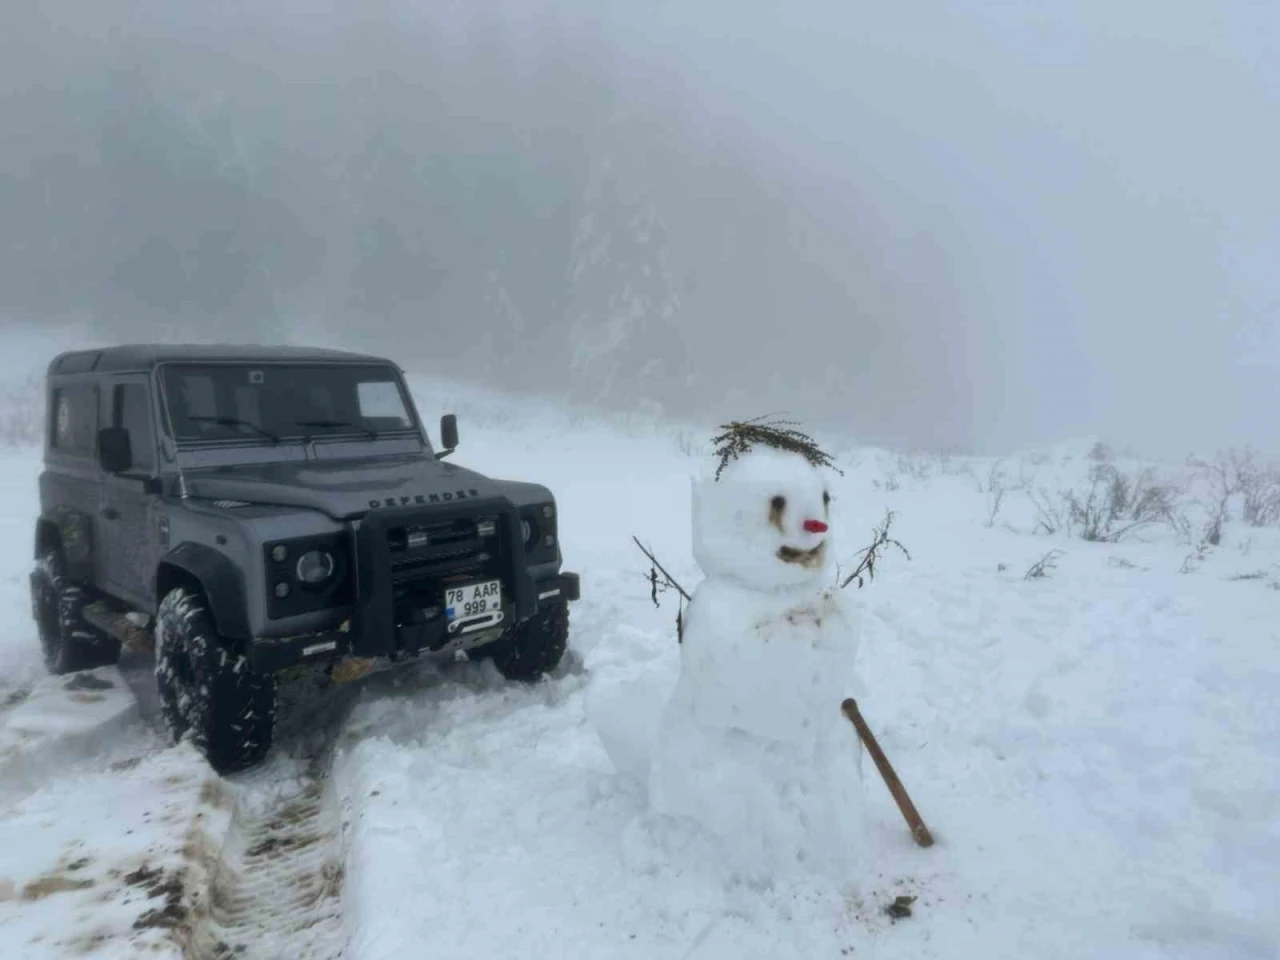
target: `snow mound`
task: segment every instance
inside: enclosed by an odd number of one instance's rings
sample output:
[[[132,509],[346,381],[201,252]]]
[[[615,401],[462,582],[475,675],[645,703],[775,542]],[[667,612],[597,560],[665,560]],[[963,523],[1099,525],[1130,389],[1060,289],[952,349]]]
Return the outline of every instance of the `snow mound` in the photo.
[[[615,769],[623,779],[642,788],[647,785],[651,755],[664,710],[677,680],[679,659],[669,654],[673,641],[666,638],[662,647],[655,646],[651,635],[630,627],[621,627],[611,639],[596,646],[585,662],[593,681],[586,694],[586,713]]]
[[[137,701],[119,671],[113,666],[61,676],[48,676],[37,682],[27,695],[11,709],[0,727],[0,798],[11,798],[28,792],[49,775],[70,761],[95,756],[117,734],[140,719]]]
[[[58,960],[73,956],[90,956],[98,960],[131,960],[138,957],[177,958],[187,956],[181,942],[189,917],[207,886],[207,853],[228,821],[230,801],[223,784],[194,749],[185,743],[178,748],[146,751],[92,772],[52,781],[7,810],[0,822],[0,925],[5,929],[3,955],[33,960]]]

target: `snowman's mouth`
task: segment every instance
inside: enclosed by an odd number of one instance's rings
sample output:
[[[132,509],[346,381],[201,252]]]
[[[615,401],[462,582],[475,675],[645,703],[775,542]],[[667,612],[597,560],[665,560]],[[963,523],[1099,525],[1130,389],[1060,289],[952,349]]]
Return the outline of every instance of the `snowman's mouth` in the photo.
[[[777,557],[784,562],[797,564],[806,568],[813,568],[821,566],[825,557],[826,540],[825,540],[810,550],[802,550],[785,545],[779,548]]]

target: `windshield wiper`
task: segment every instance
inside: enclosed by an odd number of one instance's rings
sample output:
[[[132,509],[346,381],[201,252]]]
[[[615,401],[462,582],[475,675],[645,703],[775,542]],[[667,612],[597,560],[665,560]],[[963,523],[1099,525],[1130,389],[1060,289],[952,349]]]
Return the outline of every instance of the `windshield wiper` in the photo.
[[[364,433],[371,439],[377,439],[379,435],[377,431],[367,426],[352,421],[337,419],[323,419],[319,420],[293,421],[294,426],[322,428],[336,428],[347,427]]]
[[[221,426],[232,427],[240,426],[248,428],[263,437],[277,444],[281,442],[281,438],[276,434],[249,420],[235,417],[221,416],[186,416],[187,420],[195,422],[206,422]]]

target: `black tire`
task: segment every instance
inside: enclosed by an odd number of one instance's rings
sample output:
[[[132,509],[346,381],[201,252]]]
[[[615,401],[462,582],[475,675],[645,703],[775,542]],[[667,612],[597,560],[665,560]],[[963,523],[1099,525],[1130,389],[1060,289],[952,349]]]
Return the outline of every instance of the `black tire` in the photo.
[[[271,747],[276,701],[274,677],[252,673],[247,660],[219,637],[203,597],[178,587],[161,598],[156,621],[156,676],[164,720],[175,743],[188,737],[218,773],[229,773],[252,766],[263,760]]]
[[[120,658],[121,642],[92,626],[83,617],[84,608],[90,601],[85,588],[67,577],[61,552],[55,549],[48,552],[39,560],[30,578],[33,612],[47,667],[51,673],[58,675],[116,664]]]
[[[569,612],[567,602],[559,601],[541,606],[534,617],[515,626],[498,640],[474,651],[474,656],[479,659],[490,659],[505,679],[522,682],[535,682],[556,669],[567,651],[569,632]]]

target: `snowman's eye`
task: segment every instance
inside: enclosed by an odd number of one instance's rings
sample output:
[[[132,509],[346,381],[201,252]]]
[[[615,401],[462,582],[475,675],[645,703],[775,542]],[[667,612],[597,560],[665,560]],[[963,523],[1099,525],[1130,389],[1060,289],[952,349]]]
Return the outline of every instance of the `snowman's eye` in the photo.
[[[785,533],[783,522],[783,516],[786,505],[786,498],[780,495],[775,495],[771,500],[769,519],[770,524],[780,532]]]

